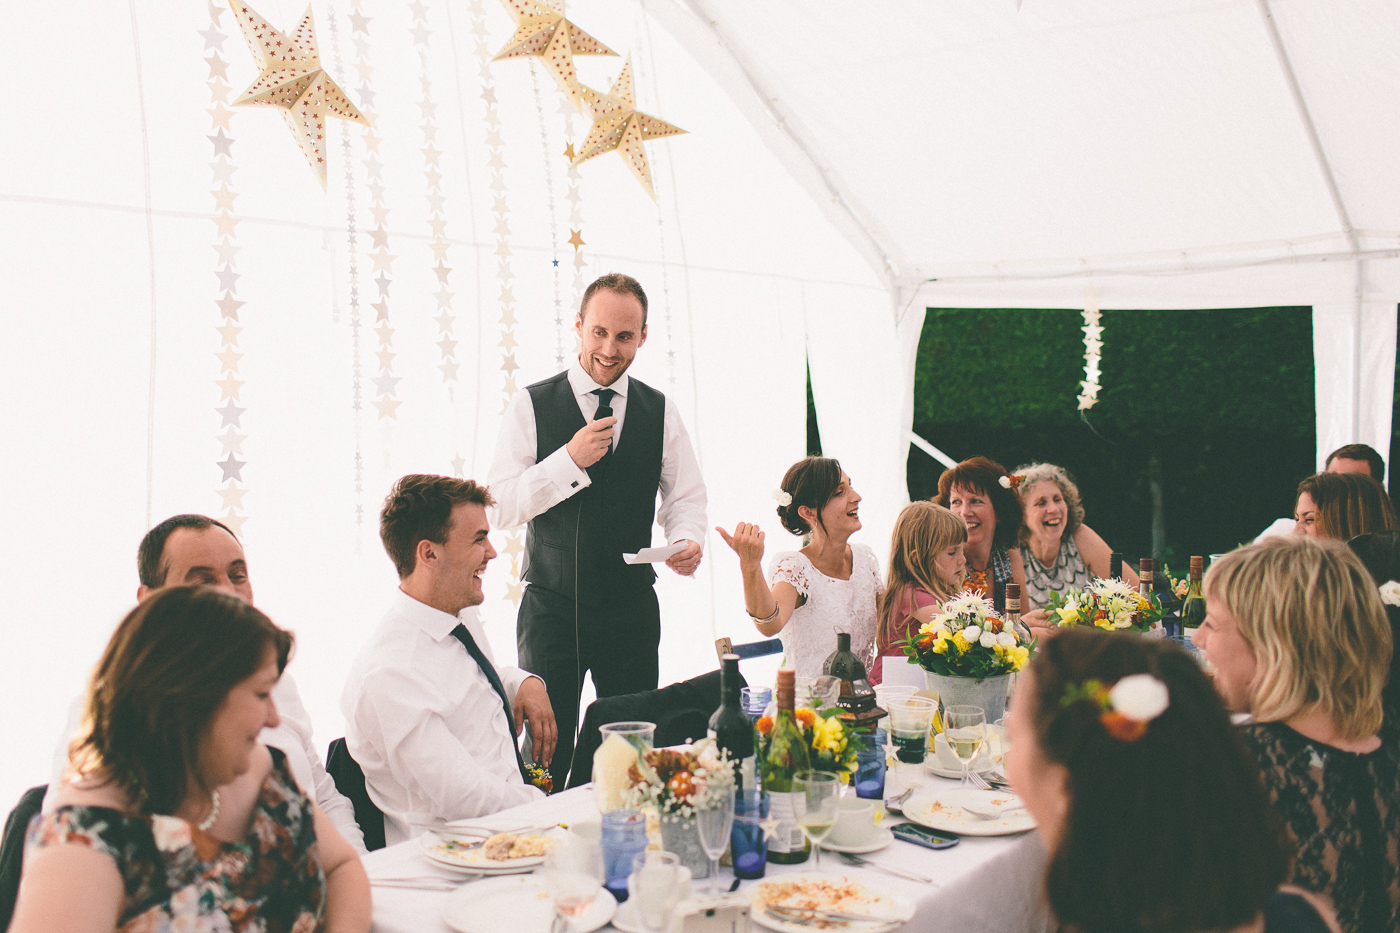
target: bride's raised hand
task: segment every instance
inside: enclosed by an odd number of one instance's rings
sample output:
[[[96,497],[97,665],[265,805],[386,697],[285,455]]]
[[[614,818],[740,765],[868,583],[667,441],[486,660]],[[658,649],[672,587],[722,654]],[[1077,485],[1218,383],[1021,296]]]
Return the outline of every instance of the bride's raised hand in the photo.
[[[741,563],[760,563],[764,552],[764,533],[758,525],[740,522],[736,525],[732,535],[717,525],[716,530],[727,544],[740,558]]]

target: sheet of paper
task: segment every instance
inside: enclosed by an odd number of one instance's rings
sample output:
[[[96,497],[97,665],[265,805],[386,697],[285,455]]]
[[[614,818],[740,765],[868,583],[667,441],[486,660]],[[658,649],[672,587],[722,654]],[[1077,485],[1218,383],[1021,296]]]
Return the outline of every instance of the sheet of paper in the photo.
[[[656,563],[664,561],[684,550],[687,545],[683,543],[662,547],[646,548],[635,554],[623,553],[624,561],[628,564]]]

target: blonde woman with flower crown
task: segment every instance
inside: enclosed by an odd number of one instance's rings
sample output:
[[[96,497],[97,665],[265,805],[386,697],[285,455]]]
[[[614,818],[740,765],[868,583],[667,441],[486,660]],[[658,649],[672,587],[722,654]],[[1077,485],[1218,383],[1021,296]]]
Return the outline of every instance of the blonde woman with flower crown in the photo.
[[[810,537],[802,549],[776,554],[767,579],[763,573],[764,534],[757,524],[738,523],[732,534],[717,526],[718,533],[739,557],[747,609],[760,635],[781,637],[789,666],[795,668],[799,679],[820,677],[825,658],[836,648],[836,630],[851,634],[851,650],[859,657],[868,657],[874,641],[877,605],[882,590],[878,559],[869,545],[849,543],[849,538],[862,527],[857,511],[861,498],[836,459],[809,456],[788,469],[776,494],[778,518],[791,534]]]
[[[906,506],[897,519],[892,535],[889,567],[877,618],[873,656],[867,673],[872,686],[882,682],[884,657],[904,658],[903,645],[911,626],[928,622],[940,605],[961,591],[966,564],[964,550],[968,535],[965,523],[948,509],[928,501],[918,501]]]

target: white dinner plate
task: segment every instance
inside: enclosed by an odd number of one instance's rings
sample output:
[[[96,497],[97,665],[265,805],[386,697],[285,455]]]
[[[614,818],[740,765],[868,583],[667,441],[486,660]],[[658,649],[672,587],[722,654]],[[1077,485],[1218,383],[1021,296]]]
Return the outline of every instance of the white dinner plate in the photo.
[[[924,762],[924,768],[929,772],[937,776],[961,781],[962,775],[961,769],[949,769],[941,766],[937,757],[929,753]],[[989,758],[978,760],[974,760],[969,770],[980,774],[984,774],[994,769],[997,765]]]
[[[1005,806],[1016,797],[1009,791],[992,790],[986,791],[970,787],[937,787],[925,786],[915,791],[902,807],[905,818],[930,828],[960,835],[979,836],[1008,835],[1035,829],[1035,822],[1026,810],[1018,810],[997,819],[985,820],[971,815],[962,809],[963,801],[986,806]]]
[[[881,850],[891,845],[895,838],[889,828],[881,826],[876,826],[870,839],[864,843],[853,845],[842,845],[826,840],[821,844],[823,849],[839,853],[856,854],[867,854]]]
[[[448,896],[444,905],[442,919],[451,928],[459,933],[549,933],[555,915],[552,900],[537,876],[517,876],[486,878],[464,886]],[[608,923],[617,908],[616,900],[606,889],[600,888],[597,897],[587,913],[571,919],[571,933],[589,933]]]
[[[436,864],[461,871],[483,874],[511,874],[531,871],[543,863],[544,856],[500,860],[487,858],[480,846],[469,846],[439,837],[432,833],[426,833],[419,837],[424,856]],[[558,831],[550,831],[546,836],[555,837]]]
[[[890,890],[871,885],[866,881],[852,876],[826,873],[805,872],[779,875],[759,881],[753,888],[751,920],[761,926],[782,933],[812,933],[813,929],[848,930],[852,933],[887,933],[898,928],[914,916],[916,906],[913,900]],[[870,921],[822,920],[818,925],[810,921],[801,923],[785,920],[768,913],[765,908],[766,897],[775,887],[791,883],[810,884],[819,883],[857,885],[864,892],[859,901],[829,908],[844,913],[869,913],[874,919]]]

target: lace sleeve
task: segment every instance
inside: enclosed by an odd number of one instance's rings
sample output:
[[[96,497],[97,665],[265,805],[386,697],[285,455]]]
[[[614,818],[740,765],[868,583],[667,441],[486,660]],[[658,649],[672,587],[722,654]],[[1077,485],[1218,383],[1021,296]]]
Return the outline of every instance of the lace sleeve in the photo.
[[[770,586],[780,582],[785,582],[793,586],[804,600],[810,596],[810,585],[808,573],[809,563],[799,552],[790,552],[777,555],[770,574]]]

